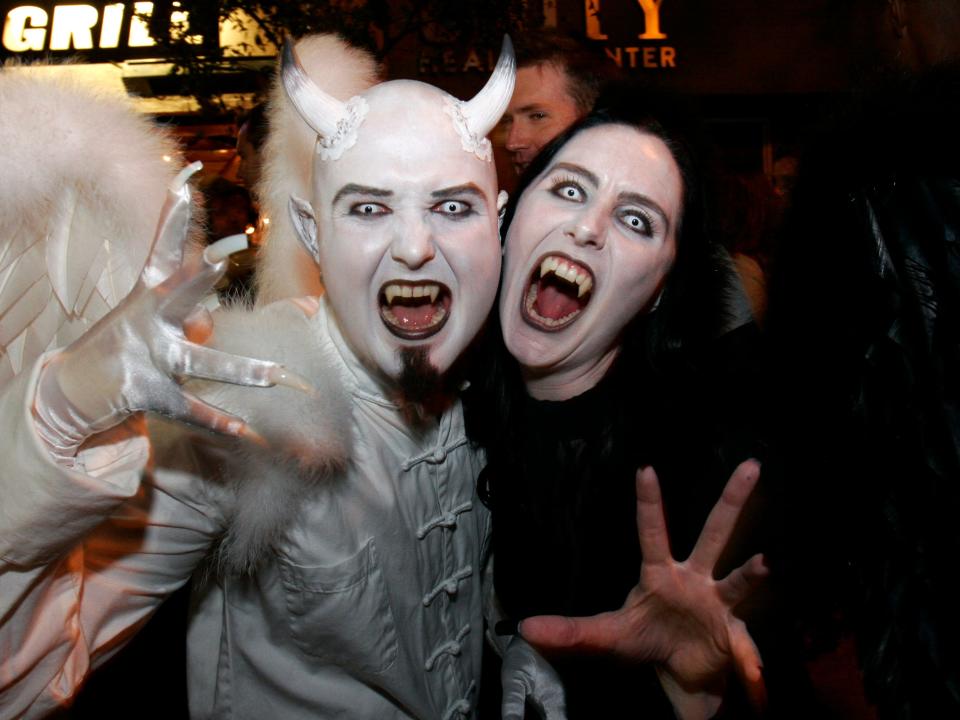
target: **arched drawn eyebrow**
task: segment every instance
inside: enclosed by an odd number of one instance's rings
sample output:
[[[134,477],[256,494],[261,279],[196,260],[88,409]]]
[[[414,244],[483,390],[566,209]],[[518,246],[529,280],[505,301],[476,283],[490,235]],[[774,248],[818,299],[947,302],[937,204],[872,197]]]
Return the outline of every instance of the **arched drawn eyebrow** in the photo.
[[[584,167],[574,163],[562,162],[558,162],[551,167],[547,174],[552,173],[558,170],[564,170],[584,176],[592,185],[599,186],[599,179],[597,175]]]
[[[348,183],[341,188],[336,194],[333,199],[332,204],[335,204],[345,196],[352,195],[363,195],[381,198],[393,197],[393,191],[369,186],[365,186],[353,183]]]
[[[648,208],[660,216],[666,231],[669,231],[670,223],[666,213],[655,200],[643,194],[632,192],[623,192],[618,195],[618,202],[638,204]],[[595,187],[599,186],[599,179],[597,175],[582,166],[573,163],[559,162],[551,167],[548,174],[559,170],[563,170],[583,176]]]
[[[432,192],[431,197],[435,199],[441,199],[452,196],[470,195],[484,200],[484,195],[481,189],[475,183],[467,183],[438,190]]]

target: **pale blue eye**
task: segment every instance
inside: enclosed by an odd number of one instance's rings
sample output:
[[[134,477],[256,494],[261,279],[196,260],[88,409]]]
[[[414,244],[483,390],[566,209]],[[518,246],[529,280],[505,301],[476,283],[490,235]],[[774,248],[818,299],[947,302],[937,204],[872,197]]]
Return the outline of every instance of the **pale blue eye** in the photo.
[[[350,214],[365,217],[373,217],[389,213],[389,209],[386,207],[378,203],[365,202],[354,204],[350,209]]]
[[[580,187],[574,184],[567,184],[559,186],[555,189],[555,193],[564,199],[576,202],[581,202],[584,198],[584,192]]]
[[[633,211],[625,211],[620,216],[620,220],[632,231],[645,235],[652,235],[652,224],[643,214]]]
[[[445,200],[434,207],[434,211],[444,215],[452,216],[456,216],[468,214],[472,210],[472,206],[468,202],[457,200]]]

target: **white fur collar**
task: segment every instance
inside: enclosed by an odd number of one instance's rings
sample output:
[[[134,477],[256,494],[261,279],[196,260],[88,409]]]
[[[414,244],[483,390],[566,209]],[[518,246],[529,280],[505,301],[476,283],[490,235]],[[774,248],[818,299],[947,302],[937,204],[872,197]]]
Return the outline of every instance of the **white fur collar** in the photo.
[[[287,528],[305,499],[316,487],[342,469],[349,459],[351,416],[349,386],[353,384],[325,331],[324,317],[309,318],[294,302],[281,301],[256,310],[232,309],[216,314],[216,330],[209,346],[236,354],[279,362],[313,383],[316,391],[312,396],[285,387],[254,388],[218,383],[201,383],[191,389],[207,401],[245,419],[267,442],[267,448],[236,440],[223,469],[223,478],[231,490],[230,526],[219,550],[220,569],[230,572],[252,572],[281,533]]]

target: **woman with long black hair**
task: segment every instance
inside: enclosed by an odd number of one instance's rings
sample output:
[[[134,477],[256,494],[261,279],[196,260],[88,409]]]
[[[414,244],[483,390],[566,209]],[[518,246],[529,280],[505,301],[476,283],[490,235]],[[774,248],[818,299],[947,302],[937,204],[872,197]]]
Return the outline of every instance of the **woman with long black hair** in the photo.
[[[594,112],[547,147],[529,168],[504,219],[505,253],[498,317],[491,323],[483,378],[474,383],[468,398],[468,426],[489,457],[479,485],[493,512],[495,587],[505,615],[516,620],[551,614],[521,623],[520,633],[540,646],[581,650],[550,658],[565,689],[570,717],[613,717],[634,706],[648,717],[710,717],[719,710],[762,703],[761,660],[743,621],[732,613],[767,573],[755,534],[746,548],[733,529],[759,475],[760,421],[750,396],[757,383],[756,329],[750,322],[730,331],[734,273],[707,233],[707,204],[695,155],[668,115],[631,103]],[[744,683],[726,682],[735,667]]]

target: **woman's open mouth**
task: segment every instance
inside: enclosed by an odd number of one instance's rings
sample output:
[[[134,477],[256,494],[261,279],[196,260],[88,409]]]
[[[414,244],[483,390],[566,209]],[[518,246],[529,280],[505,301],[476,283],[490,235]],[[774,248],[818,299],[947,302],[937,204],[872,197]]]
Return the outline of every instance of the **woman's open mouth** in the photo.
[[[432,336],[440,330],[448,318],[451,301],[451,293],[444,284],[427,281],[402,281],[398,280],[383,284],[379,294],[379,305],[381,319],[390,332],[399,337],[412,340],[421,339]]]
[[[547,331],[555,331],[565,328],[578,318],[591,299],[594,278],[590,269],[561,255],[552,254],[543,257],[531,275],[530,284],[522,303],[522,315],[528,323],[539,329]]]

